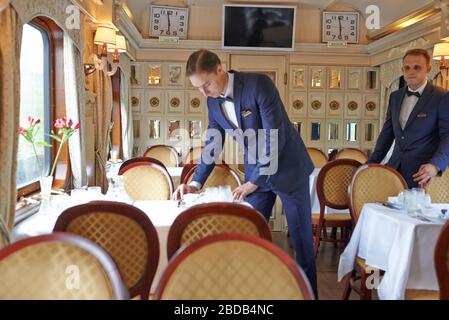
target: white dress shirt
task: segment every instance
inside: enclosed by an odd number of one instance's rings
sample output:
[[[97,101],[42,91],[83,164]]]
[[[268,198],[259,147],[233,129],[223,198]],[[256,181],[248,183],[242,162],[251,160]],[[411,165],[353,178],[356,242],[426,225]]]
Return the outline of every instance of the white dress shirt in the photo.
[[[408,97],[407,93],[404,97],[401,107],[400,112],[399,119],[402,130],[405,126],[412,111],[419,99],[419,98],[413,95]],[[420,86],[417,90],[412,90],[408,88],[409,91],[414,92],[418,92],[422,95],[423,92],[427,84],[427,79],[424,84]]]
[[[238,128],[238,124],[237,115],[235,110],[235,106],[234,102],[228,101],[224,101],[221,106],[221,107],[226,118],[237,128]],[[228,82],[227,87],[225,93],[223,97],[227,97],[232,99],[234,98],[233,91],[234,78],[234,74],[228,72]]]
[[[234,102],[228,101],[224,101],[220,107],[221,107],[224,114],[228,121],[236,127],[234,128],[238,128],[238,123],[236,111]],[[234,85],[233,87],[234,81],[234,74],[228,72],[228,81],[226,90],[224,95],[220,95],[223,99],[225,97],[233,99],[234,98],[233,91]],[[193,181],[188,185],[196,187],[198,190],[202,187],[200,183],[196,181]]]

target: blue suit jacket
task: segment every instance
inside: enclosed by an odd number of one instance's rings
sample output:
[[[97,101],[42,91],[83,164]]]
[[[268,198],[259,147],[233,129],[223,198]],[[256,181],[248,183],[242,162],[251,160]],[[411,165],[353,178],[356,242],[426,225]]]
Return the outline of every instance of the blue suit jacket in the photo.
[[[417,184],[413,182],[412,175],[416,173],[421,165],[427,163],[431,163],[435,165],[443,172],[449,164],[449,94],[441,88],[434,86],[429,81],[422,94],[410,115],[404,129],[400,127],[399,116],[402,103],[408,89],[407,85],[401,89],[394,92],[390,95],[389,104],[387,112],[386,121],[376,143],[375,150],[367,162],[379,163],[386,155],[394,140],[396,141],[392,155],[388,163],[389,166],[400,170],[410,187]]]
[[[233,138],[242,145],[244,150],[245,182],[250,181],[261,189],[274,189],[284,192],[290,192],[299,188],[303,183],[308,182],[309,176],[313,170],[313,165],[306,148],[300,136],[291,123],[275,86],[271,79],[265,75],[253,73],[244,73],[234,72],[234,101],[239,128],[244,132],[248,129],[262,130],[257,132],[256,138],[264,147],[258,148],[256,152],[251,152],[257,144],[254,139],[243,139],[239,133],[234,131]],[[206,154],[218,158],[219,154],[214,154],[212,149],[223,146],[226,131],[235,129],[222,112],[219,100],[214,98],[207,98],[209,123],[205,149],[192,180],[198,182],[203,185],[216,163],[204,161]],[[277,129],[277,152],[271,152],[275,150],[269,134],[264,134],[271,129]],[[273,172],[264,171],[277,161],[277,170]],[[219,133],[216,137],[209,134],[213,128]]]

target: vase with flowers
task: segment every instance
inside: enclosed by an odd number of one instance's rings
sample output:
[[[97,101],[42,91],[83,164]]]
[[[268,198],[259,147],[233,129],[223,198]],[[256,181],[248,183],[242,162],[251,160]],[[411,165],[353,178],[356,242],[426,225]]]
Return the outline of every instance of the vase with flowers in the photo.
[[[59,147],[49,173],[45,172],[37,153],[36,146],[51,147],[53,146],[45,141],[37,141],[36,136],[39,130],[40,119],[36,119],[30,116],[28,118],[28,128],[20,127],[19,132],[32,146],[40,171],[42,175],[40,179],[41,195],[44,199],[48,199],[51,193],[51,189],[53,182],[53,177],[58,159],[62,149],[63,144],[68,141],[73,134],[80,128],[80,124],[74,124],[73,120],[65,117],[55,120],[54,126],[57,130],[57,134],[52,130],[48,137],[59,142]]]

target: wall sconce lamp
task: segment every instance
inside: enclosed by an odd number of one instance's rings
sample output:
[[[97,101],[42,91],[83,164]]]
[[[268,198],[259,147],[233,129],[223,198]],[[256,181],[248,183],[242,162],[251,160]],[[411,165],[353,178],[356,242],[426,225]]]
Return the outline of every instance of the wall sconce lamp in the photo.
[[[435,44],[433,51],[433,59],[436,60],[440,60],[440,70],[444,69],[448,69],[449,67],[447,64],[447,59],[449,59],[449,42],[441,42],[443,43],[439,43]]]
[[[449,42],[443,42],[435,44],[433,52],[433,59],[435,60],[439,60],[440,62],[440,66],[439,66],[441,77],[442,75],[443,82],[446,82],[448,78],[448,71],[449,67],[448,63],[449,55]]]
[[[96,53],[91,55],[90,60],[94,63],[88,63],[84,65],[84,71],[86,76],[93,73],[96,70],[101,70],[106,72],[109,76],[113,76],[117,72],[119,64],[119,54],[127,51],[126,41],[125,37],[120,35],[116,35],[115,29],[108,27],[98,27],[94,39],[94,43],[101,46],[101,52],[99,57]],[[111,52],[113,56],[113,60],[111,64],[111,70],[109,70],[108,52]]]

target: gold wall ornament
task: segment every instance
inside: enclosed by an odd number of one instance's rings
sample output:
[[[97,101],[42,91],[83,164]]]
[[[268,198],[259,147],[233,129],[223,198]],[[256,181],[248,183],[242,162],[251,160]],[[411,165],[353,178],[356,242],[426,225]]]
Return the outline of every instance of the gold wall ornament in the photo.
[[[329,104],[330,109],[334,111],[338,110],[340,107],[340,105],[338,101],[334,100],[332,100]]]
[[[150,100],[150,106],[153,108],[155,108],[159,106],[160,105],[160,101],[158,97],[152,97]]]
[[[170,101],[170,106],[173,108],[178,108],[180,105],[180,99],[177,97],[173,97]]]
[[[319,110],[321,108],[322,104],[319,100],[315,100],[311,103],[312,109],[317,110]]]
[[[299,100],[301,99],[297,99],[293,101],[292,105],[295,110],[301,110],[303,107],[303,101]]]
[[[374,111],[376,108],[376,104],[374,102],[370,101],[366,103],[366,110],[369,111]]]
[[[201,103],[201,102],[199,98],[193,98],[192,100],[191,98],[190,104],[192,108],[196,109],[200,107]]]
[[[353,101],[350,101],[348,104],[348,109],[352,111],[353,111],[357,110],[358,106],[357,102]]]
[[[131,98],[132,106],[133,107],[137,107],[139,105],[140,101],[138,97],[133,97]]]

